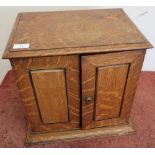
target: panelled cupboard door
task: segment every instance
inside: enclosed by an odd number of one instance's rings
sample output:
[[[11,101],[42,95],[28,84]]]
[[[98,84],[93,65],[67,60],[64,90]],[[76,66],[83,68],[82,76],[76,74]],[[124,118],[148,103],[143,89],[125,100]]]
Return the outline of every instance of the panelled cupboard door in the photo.
[[[130,110],[133,99],[135,93],[136,85],[141,69],[145,53],[145,49],[144,51],[132,51],[113,53],[104,54],[90,55],[86,55],[81,57],[81,61],[82,65],[81,64],[82,74],[82,127],[85,129],[98,127],[116,125],[121,124],[128,123],[129,115]]]
[[[60,131],[76,129],[80,128],[80,96],[79,67],[80,65],[79,56],[57,56],[55,57],[29,58],[27,59],[13,59],[12,64],[17,77],[17,83],[20,89],[23,99],[27,112],[30,122],[32,132],[41,132],[56,131]]]

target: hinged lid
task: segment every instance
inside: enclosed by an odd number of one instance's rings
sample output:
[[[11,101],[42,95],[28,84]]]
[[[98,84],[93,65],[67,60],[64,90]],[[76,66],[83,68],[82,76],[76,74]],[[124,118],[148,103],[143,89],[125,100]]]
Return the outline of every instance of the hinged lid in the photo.
[[[20,57],[25,57],[51,55],[55,55],[85,53],[88,49],[89,52],[96,51],[99,47],[102,52],[108,50],[112,51],[124,49],[135,49],[148,48],[152,47],[151,45],[138,30],[135,26],[121,9],[108,9],[106,10],[96,10],[74,11],[48,12],[32,13],[23,13],[19,14],[7,47],[3,58]]]

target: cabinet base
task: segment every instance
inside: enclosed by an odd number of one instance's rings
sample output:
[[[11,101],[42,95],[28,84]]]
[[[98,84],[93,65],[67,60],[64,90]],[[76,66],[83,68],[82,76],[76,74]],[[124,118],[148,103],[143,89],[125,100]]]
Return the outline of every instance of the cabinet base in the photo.
[[[99,128],[84,130],[76,130],[60,132],[51,132],[40,134],[32,134],[30,130],[28,130],[26,141],[26,144],[43,143],[55,142],[62,141],[76,140],[92,138],[93,137],[110,136],[118,135],[131,134],[135,132],[135,131],[131,123],[124,125],[112,126]]]

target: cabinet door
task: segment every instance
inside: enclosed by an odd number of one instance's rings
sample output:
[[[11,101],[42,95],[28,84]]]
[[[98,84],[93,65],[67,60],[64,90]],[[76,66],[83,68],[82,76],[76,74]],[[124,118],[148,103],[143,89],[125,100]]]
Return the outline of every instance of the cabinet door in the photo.
[[[86,129],[89,128],[93,128],[97,127],[115,125],[128,123],[129,116],[130,110],[133,100],[136,88],[137,82],[141,69],[145,53],[145,51],[128,51],[126,52],[122,52],[105,54],[91,55],[81,57],[82,65],[82,127]]]
[[[32,132],[36,132],[61,131],[67,130],[78,129],[80,126],[80,95],[79,68],[80,64],[79,60],[79,56],[57,56],[55,57],[29,58],[12,60],[12,65],[17,77],[17,82],[21,92],[24,103],[26,108],[30,123]]]

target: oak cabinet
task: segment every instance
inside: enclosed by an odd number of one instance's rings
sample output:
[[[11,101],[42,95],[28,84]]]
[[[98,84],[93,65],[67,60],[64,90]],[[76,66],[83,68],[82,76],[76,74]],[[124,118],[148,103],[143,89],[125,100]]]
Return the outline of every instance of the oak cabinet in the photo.
[[[139,76],[143,62],[145,54],[147,48],[153,47],[144,37],[121,9],[109,9],[107,10],[93,10],[71,11],[36,13],[20,13],[17,18],[15,25],[4,53],[3,58],[9,58],[16,76],[16,80],[25,106],[29,122],[29,127],[27,137],[27,143],[43,142],[76,138],[81,138],[104,135],[129,133],[134,131],[129,121],[129,117]]]

